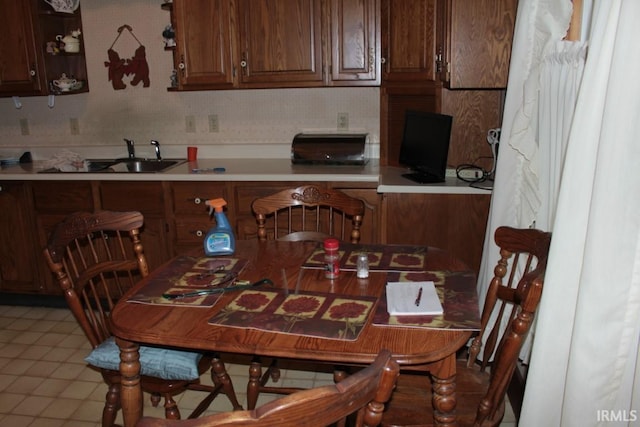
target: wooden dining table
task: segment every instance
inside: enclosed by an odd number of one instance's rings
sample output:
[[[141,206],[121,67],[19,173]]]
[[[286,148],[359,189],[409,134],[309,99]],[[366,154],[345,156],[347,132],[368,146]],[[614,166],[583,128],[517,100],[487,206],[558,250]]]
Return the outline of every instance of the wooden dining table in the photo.
[[[200,351],[294,359],[343,365],[365,365],[371,363],[382,348],[389,349],[402,368],[429,372],[433,379],[434,399],[424,404],[434,404],[436,425],[456,426],[455,413],[456,399],[455,395],[456,353],[479,327],[478,307],[473,274],[464,263],[442,250],[430,247],[413,248],[422,258],[422,264],[403,274],[431,274],[435,277],[463,275],[468,280],[456,282],[456,292],[464,292],[467,304],[451,306],[444,302],[445,318],[448,311],[467,311],[465,326],[456,328],[434,321],[434,328],[428,323],[418,326],[390,321],[385,308],[385,286],[391,274],[400,275],[392,265],[377,270],[373,262],[368,278],[358,278],[355,270],[344,265],[337,279],[327,279],[321,264],[313,266],[313,257],[320,249],[316,242],[301,242],[238,240],[234,254],[226,257],[235,261],[239,267],[237,278],[252,283],[269,278],[271,282],[254,288],[276,298],[289,298],[293,295],[350,299],[370,306],[370,313],[361,324],[349,328],[333,327],[332,319],[322,316],[324,323],[308,323],[310,332],[306,333],[303,322],[287,324],[287,330],[268,329],[269,325],[278,325],[276,321],[250,321],[245,325],[234,320],[230,307],[236,305],[240,290],[215,294],[216,301],[210,307],[202,298],[194,305],[184,304],[188,299],[165,300],[158,294],[176,292],[176,288],[167,290],[161,287],[174,284],[180,275],[179,268],[207,258],[199,251],[178,257],[158,268],[132,288],[117,304],[111,314],[111,330],[121,350],[121,404],[125,426],[133,426],[142,416],[142,394],[140,383],[139,345],[152,345]],[[349,252],[379,250],[393,253],[394,245],[365,246],[350,246]],[[358,336],[343,337],[349,330]],[[212,260],[226,260],[221,257]],[[276,310],[270,316],[278,315]]]

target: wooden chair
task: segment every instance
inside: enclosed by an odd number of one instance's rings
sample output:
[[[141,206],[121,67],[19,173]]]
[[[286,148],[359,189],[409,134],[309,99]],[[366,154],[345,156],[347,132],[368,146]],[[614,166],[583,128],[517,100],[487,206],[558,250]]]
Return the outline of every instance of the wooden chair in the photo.
[[[49,238],[44,254],[47,264],[64,293],[68,305],[94,350],[88,357],[90,365],[99,369],[109,388],[101,422],[104,427],[113,425],[120,403],[119,350],[109,330],[109,314],[120,297],[135,284],[137,280],[148,275],[149,271],[140,238],[140,229],[143,225],[143,216],[138,212],[121,212],[102,211],[94,213],[82,212],[71,214],[55,226]],[[189,389],[209,392],[191,416],[199,416],[220,392],[227,394],[235,408],[242,409],[236,399],[233,387],[222,363],[216,356],[165,349],[146,348],[141,345],[140,356],[142,374],[141,383],[144,391],[151,393],[154,406],[158,405],[161,395],[165,400],[165,413],[167,418],[180,419],[180,414],[173,396]],[[213,366],[212,376],[215,387],[201,385],[198,377]],[[149,364],[145,365],[145,360],[161,361],[166,367],[155,375]],[[177,368],[190,369],[190,374],[179,373]]]
[[[399,371],[398,365],[391,357],[391,352],[382,349],[373,363],[337,384],[318,387],[297,392],[267,403],[254,410],[227,412],[192,420],[176,421],[148,418],[143,418],[136,427],[201,427],[208,426],[227,427],[258,426],[264,427],[271,426],[275,427],[290,426],[326,426],[355,415],[355,426],[366,426],[371,427],[379,425],[385,405],[392,393]]]
[[[508,227],[499,227],[495,233],[495,242],[500,248],[500,258],[494,270],[494,276],[489,287],[481,318],[481,331],[472,341],[467,358],[457,362],[456,389],[457,403],[456,412],[459,426],[498,426],[504,415],[504,397],[515,369],[521,347],[533,321],[542,292],[551,237],[550,233],[532,229],[516,229]],[[398,380],[397,388],[384,415],[383,426],[422,426],[433,425],[431,382],[428,375],[403,373]],[[499,326],[502,319],[509,320],[501,336]],[[475,361],[485,340],[482,362]],[[485,372],[488,367],[491,373]]]
[[[268,238],[293,241],[305,240],[320,241],[329,236],[337,237],[344,241],[347,236],[350,242],[358,243],[360,239],[360,230],[364,213],[364,202],[360,199],[351,197],[338,190],[328,189],[322,189],[314,185],[307,185],[284,190],[253,201],[252,207],[258,226],[258,238],[264,241]],[[347,219],[351,219],[351,228],[348,232]],[[270,227],[266,227],[269,221]]]
[[[360,241],[360,230],[365,210],[364,202],[360,199],[349,196],[339,190],[329,189],[322,189],[315,185],[305,185],[295,188],[285,189],[274,194],[256,199],[251,203],[258,227],[257,234],[260,240],[274,239],[286,241],[314,241],[321,242],[328,237],[336,237],[344,241],[347,236],[352,244]],[[280,372],[275,358],[263,374],[260,359],[256,357],[251,366],[252,378],[259,377],[259,383],[250,380],[248,388],[256,388],[261,392],[287,394],[302,390],[298,388],[274,387],[265,386],[270,377],[275,383],[279,380]],[[336,380],[343,378],[344,372],[337,371]],[[253,408],[255,402],[249,400],[248,405],[249,409]],[[351,229],[347,226],[350,219]]]

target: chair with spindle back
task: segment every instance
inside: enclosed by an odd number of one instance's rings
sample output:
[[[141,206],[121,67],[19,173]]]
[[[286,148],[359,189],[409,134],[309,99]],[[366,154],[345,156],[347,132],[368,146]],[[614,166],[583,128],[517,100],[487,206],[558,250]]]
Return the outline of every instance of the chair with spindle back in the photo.
[[[252,209],[258,225],[258,238],[262,240],[273,239],[295,241],[305,240],[318,241],[330,236],[357,244],[360,240],[360,230],[365,210],[364,202],[360,199],[352,197],[338,190],[330,189],[322,189],[315,185],[305,185],[300,187],[283,190],[271,195],[253,200]],[[351,223],[350,230],[347,222]]]
[[[339,190],[321,188],[316,185],[306,185],[287,189],[256,199],[252,203],[252,210],[256,219],[258,240],[273,239],[287,241],[314,241],[321,242],[328,237],[335,237],[340,240],[355,243],[360,242],[360,229],[365,211],[365,203],[360,199],[352,197]],[[265,386],[270,377],[275,383],[279,380],[280,372],[276,360],[273,360],[265,374],[260,373],[260,384],[250,383],[249,387],[257,387],[260,392],[287,394],[299,390],[298,388],[275,387]],[[260,359],[256,357],[250,369],[261,371]],[[337,378],[342,378],[344,372],[336,372]],[[255,402],[249,402],[250,408]]]
[[[150,274],[140,238],[140,230],[143,226],[143,215],[138,212],[99,211],[94,213],[82,212],[71,214],[55,226],[48,240],[44,253],[47,264],[64,293],[67,304],[88,339],[93,350],[86,359],[89,364],[100,371],[108,387],[102,419],[102,426],[112,426],[120,406],[120,395],[119,350],[109,330],[110,313],[117,301],[139,280]],[[140,346],[141,388],[150,393],[155,407],[162,396],[165,400],[165,414],[167,418],[180,419],[180,413],[173,396],[188,389],[207,392],[206,396],[190,416],[199,416],[219,393],[227,394],[234,407],[240,409],[232,385],[223,365],[217,356],[168,349]],[[213,386],[208,386],[200,383],[200,376],[212,367]]]
[[[495,233],[495,241],[500,250],[500,257],[488,290],[481,318],[481,330],[473,340],[466,359],[458,361],[456,368],[457,421],[459,425],[483,427],[499,425],[504,415],[504,398],[517,364],[520,350],[533,321],[541,296],[552,234],[533,229],[519,229],[508,227],[499,227]],[[432,397],[430,380],[428,376],[403,372],[398,381],[397,389],[389,404],[383,420],[383,426],[433,426],[434,415],[430,404]],[[477,357],[485,341],[482,359],[479,363]]]
[[[203,427],[207,426],[228,427],[236,427],[327,426],[353,415],[354,427],[373,427],[379,425],[386,403],[391,395],[399,372],[398,364],[391,358],[391,352],[382,349],[372,364],[334,385],[323,386],[296,392],[272,401],[250,411],[240,411],[221,413],[194,420],[175,421],[149,418],[144,418],[135,426],[140,427]]]

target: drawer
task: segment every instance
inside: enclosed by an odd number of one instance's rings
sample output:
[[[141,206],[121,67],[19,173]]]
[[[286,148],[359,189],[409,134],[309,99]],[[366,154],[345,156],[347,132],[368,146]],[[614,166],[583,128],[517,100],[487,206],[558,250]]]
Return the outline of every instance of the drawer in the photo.
[[[173,199],[173,209],[176,214],[186,214],[203,215],[203,219],[207,217],[209,210],[205,203],[207,199],[223,198],[229,203],[225,183],[209,182],[176,182],[171,184],[171,188]]]
[[[94,206],[91,182],[87,181],[47,181],[45,182],[33,182],[32,184],[35,210],[43,213],[69,213],[79,211],[94,211]]]
[[[176,234],[176,239],[178,243],[193,242],[203,242],[208,231],[216,225],[214,220],[207,221],[206,215],[202,221],[196,218],[181,218],[175,222]]]
[[[238,215],[253,215],[251,208],[251,204],[255,199],[276,193],[284,189],[293,188],[307,184],[314,184],[321,188],[326,188],[326,184],[292,182],[282,183],[270,183],[240,183],[236,185],[236,195],[235,206],[237,206]]]
[[[134,210],[144,213],[155,213],[163,215],[165,211],[164,192],[163,187],[161,182],[114,182],[101,182],[101,203],[102,209],[109,210],[117,210],[121,211]]]

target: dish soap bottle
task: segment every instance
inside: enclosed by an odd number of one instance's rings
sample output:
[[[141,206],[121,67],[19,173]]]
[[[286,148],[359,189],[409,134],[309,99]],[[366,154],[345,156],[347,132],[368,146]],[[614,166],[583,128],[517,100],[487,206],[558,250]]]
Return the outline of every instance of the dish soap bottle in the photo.
[[[206,256],[229,255],[234,253],[235,249],[235,238],[228,220],[223,211],[223,207],[227,204],[223,198],[208,200],[204,203],[210,207],[210,213],[213,211],[216,223],[216,226],[210,229],[205,238],[204,243],[204,251]]]

